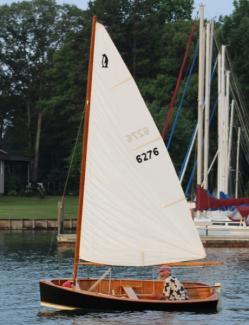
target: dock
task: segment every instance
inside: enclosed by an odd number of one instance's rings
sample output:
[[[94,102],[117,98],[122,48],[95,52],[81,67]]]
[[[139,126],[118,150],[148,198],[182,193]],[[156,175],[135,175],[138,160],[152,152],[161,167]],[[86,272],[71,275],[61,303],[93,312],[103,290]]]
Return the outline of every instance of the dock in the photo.
[[[223,236],[224,237],[220,236],[219,237],[215,236],[201,236],[202,244],[203,242],[204,247],[249,247],[249,238],[231,238]],[[73,245],[75,242],[76,235],[74,234],[61,234],[57,236],[57,241],[58,245]]]
[[[221,236],[201,236],[201,239],[204,247],[232,247],[249,247],[249,238],[236,238]]]
[[[11,218],[11,217],[7,219],[0,219],[0,230],[57,230],[58,228],[58,220],[54,219],[40,219],[36,218],[28,219],[21,219]],[[76,219],[72,218],[70,219],[65,219],[63,222],[63,229],[66,229],[70,231],[74,231],[76,228],[76,223],[77,223]]]
[[[57,237],[57,243],[60,244],[72,244],[72,246],[75,242],[76,238],[76,234],[72,233],[73,234],[58,234]]]

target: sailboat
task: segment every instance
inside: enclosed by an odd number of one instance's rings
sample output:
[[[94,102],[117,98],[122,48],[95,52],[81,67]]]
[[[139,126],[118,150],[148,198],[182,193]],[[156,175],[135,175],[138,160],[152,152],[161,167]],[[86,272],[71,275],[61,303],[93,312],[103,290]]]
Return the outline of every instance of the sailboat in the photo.
[[[151,279],[112,279],[106,277],[107,271],[99,278],[78,278],[78,267],[86,262],[92,265],[129,266],[139,267],[178,263],[205,258],[205,252],[190,215],[186,200],[167,150],[160,134],[132,77],[104,26],[96,21],[94,16],[92,23],[92,28],[85,114],[77,230],[73,274],[73,279],[40,280],[41,305],[65,309],[110,310],[216,310],[219,297],[216,286],[195,282],[183,282],[190,299],[179,301],[164,300],[163,291],[164,281]],[[68,287],[63,284],[72,280],[72,286]]]

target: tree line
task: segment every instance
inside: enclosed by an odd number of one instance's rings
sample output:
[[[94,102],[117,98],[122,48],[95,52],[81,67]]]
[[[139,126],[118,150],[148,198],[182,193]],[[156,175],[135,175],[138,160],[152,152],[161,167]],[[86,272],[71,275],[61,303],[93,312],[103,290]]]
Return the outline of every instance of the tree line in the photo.
[[[104,24],[136,81],[160,131],[163,129],[164,122],[181,63],[184,55],[186,44],[192,25],[196,23],[196,31],[184,75],[183,87],[193,58],[198,36],[198,22],[192,20],[193,0],[114,0],[110,1],[102,0],[89,1],[87,9],[83,10],[71,5],[59,5],[53,0],[31,0],[0,6],[0,149],[32,157],[32,178],[33,182],[42,181],[51,193],[61,194],[73,153],[75,153],[68,185],[71,191],[77,192],[80,160],[80,139],[74,152],[73,149],[83,116],[92,15],[97,15],[99,21]],[[221,17],[216,24],[218,38],[228,44],[235,71],[237,71],[242,92],[248,94],[248,48],[249,4],[246,0],[234,1],[234,12],[229,17]],[[183,158],[183,150],[187,145],[196,122],[197,108],[197,64],[193,72],[188,92],[184,101],[185,111],[179,121],[170,152],[176,168],[179,169]],[[177,105],[183,91],[181,87]]]

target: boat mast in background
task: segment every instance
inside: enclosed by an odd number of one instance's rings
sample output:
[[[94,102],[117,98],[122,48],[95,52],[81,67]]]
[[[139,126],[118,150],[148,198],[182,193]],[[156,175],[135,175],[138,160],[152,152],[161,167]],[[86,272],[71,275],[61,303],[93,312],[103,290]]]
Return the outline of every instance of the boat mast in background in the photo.
[[[226,137],[228,127],[227,125],[228,119],[227,115],[228,113],[226,105],[226,98],[227,94],[225,93],[226,87],[226,82],[225,59],[226,47],[222,44],[221,51],[221,55],[219,55],[218,63],[219,87],[218,92],[219,90],[218,97],[218,161],[217,184],[217,197],[219,197],[221,192],[227,193],[226,184],[227,172],[226,174],[227,158],[227,135]]]
[[[227,180],[229,184],[229,179],[231,168],[231,152],[232,144],[233,132],[234,116],[234,112],[235,100],[233,99],[231,103],[230,123],[229,127],[229,131],[228,148],[228,155],[227,166],[228,180]]]
[[[198,84],[198,126],[197,159],[197,184],[201,186],[202,180],[202,175],[203,147],[203,111],[204,89],[204,75],[205,63],[204,59],[205,53],[205,41],[204,18],[204,5],[200,5],[199,10],[200,27],[199,28],[199,64],[198,79],[199,77]]]
[[[236,163],[236,174],[235,191],[235,198],[238,198],[238,186],[239,170],[239,162],[240,146],[240,140],[241,130],[239,126],[238,131],[237,142],[237,146]]]
[[[213,35],[214,25],[213,20],[212,22],[208,22],[206,25],[206,62],[205,69],[206,67],[205,84],[205,112],[204,135],[204,172],[203,170],[204,175],[203,180],[205,190],[206,189],[208,189],[208,185],[209,153],[209,131],[210,117],[209,119],[210,113],[210,97],[211,85],[212,63],[213,41]]]

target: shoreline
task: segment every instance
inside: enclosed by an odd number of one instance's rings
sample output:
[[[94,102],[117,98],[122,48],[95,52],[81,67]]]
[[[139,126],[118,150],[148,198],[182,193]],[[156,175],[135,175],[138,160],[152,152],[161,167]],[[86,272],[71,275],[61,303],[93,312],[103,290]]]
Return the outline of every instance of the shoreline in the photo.
[[[4,219],[0,219],[0,231],[47,231],[51,230],[54,231],[58,231],[58,220],[54,219],[44,219],[34,218],[30,219],[26,218],[21,219],[17,218],[6,218]],[[200,236],[204,247],[235,247],[249,247],[249,238],[241,237],[243,238],[234,238],[222,236]],[[76,226],[77,222],[76,219],[71,218],[63,220],[63,229],[68,231],[69,233],[65,233],[57,235],[57,244],[60,246],[67,246],[74,245],[75,241],[75,236],[72,232],[76,230]]]
[[[54,219],[47,219],[31,218],[33,219],[27,218],[6,218],[4,219],[0,219],[0,231],[3,230],[57,230],[58,228],[58,220]],[[76,219],[71,218],[69,219],[65,219],[63,223],[63,228],[69,230],[75,230],[76,228],[76,223],[77,223]]]
[[[249,238],[238,238],[234,239],[223,237],[201,236],[201,239],[204,247],[208,248],[209,247],[215,248],[224,247],[236,248],[241,247],[249,247]],[[58,234],[57,237],[57,242],[59,246],[67,246],[74,245],[76,236],[75,234]]]

